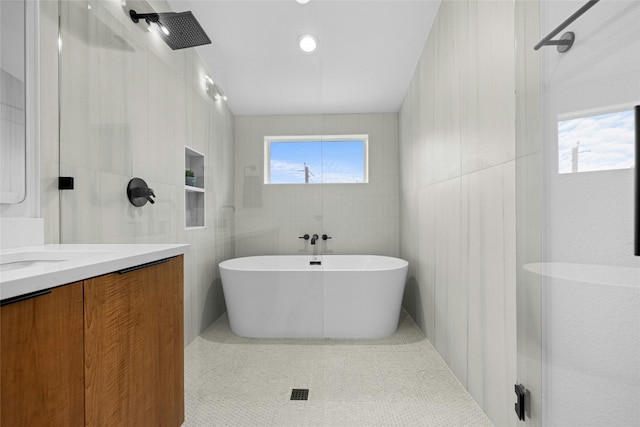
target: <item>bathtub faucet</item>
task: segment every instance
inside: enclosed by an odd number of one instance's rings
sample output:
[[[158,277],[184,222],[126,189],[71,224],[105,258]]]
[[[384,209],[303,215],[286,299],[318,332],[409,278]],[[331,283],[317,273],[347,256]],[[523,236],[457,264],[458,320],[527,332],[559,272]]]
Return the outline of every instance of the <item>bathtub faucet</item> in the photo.
[[[311,245],[315,245],[317,240],[319,239],[319,236],[316,234],[314,234],[311,238]]]

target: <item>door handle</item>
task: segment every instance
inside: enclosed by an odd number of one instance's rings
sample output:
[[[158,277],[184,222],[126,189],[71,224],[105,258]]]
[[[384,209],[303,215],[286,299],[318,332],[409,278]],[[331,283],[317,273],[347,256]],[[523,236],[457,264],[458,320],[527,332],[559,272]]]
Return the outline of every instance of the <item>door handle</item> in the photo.
[[[634,107],[635,113],[635,164],[634,203],[635,206],[634,211],[634,256],[640,256],[640,105]]]

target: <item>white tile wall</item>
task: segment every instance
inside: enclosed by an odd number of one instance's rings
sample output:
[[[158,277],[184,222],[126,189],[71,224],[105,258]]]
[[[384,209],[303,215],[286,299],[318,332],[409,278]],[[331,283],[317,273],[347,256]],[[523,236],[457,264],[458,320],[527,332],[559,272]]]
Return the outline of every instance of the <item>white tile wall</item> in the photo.
[[[255,117],[237,117],[235,121],[235,204],[237,208],[236,229],[238,236],[236,256],[244,256],[262,254],[307,254],[318,253],[399,255],[398,129],[397,113],[381,114],[315,115]],[[264,185],[264,137],[278,135],[320,135],[369,134],[369,184],[300,185]],[[261,206],[243,206],[245,187],[245,175],[258,174]],[[329,234],[332,239],[313,246],[297,237],[306,234]]]
[[[401,256],[415,265],[410,271],[405,296],[405,306],[454,373],[497,426],[515,425],[517,420],[513,411],[513,385],[516,381],[515,244],[515,124],[514,9],[512,2],[492,1],[446,1],[442,4],[400,112],[400,180]]]
[[[44,227],[44,221],[40,218],[0,218],[0,249],[6,249],[31,246],[43,245]]]

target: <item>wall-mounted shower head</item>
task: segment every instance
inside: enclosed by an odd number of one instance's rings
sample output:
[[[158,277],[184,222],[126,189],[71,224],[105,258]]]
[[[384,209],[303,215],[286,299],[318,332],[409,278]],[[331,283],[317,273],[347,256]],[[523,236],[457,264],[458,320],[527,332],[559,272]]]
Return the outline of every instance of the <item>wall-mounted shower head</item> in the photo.
[[[133,22],[138,23],[140,19],[144,19],[147,24],[157,23],[163,31],[159,34],[171,49],[175,50],[180,49],[198,46],[211,43],[211,41],[191,11],[176,13],[175,12],[138,14],[135,10],[130,10],[130,16]]]

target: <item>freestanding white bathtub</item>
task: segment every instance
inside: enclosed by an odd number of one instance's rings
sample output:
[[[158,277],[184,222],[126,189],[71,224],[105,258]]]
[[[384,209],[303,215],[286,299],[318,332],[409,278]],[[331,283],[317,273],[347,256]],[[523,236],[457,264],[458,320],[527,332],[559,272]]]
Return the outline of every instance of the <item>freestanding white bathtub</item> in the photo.
[[[316,256],[296,255],[290,256],[257,256],[232,259],[219,263],[224,294],[231,330],[236,335],[255,338],[330,338],[339,339],[378,338],[390,335],[397,329],[408,264],[405,260],[385,256],[331,255]]]

